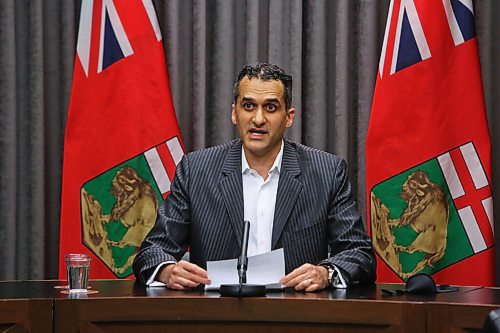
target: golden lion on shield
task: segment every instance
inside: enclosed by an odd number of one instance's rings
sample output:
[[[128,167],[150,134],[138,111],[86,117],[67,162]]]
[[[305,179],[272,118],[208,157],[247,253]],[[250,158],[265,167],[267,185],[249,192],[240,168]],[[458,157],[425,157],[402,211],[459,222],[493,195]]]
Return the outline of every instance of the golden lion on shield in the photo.
[[[373,231],[374,246],[377,251],[396,272],[405,280],[426,267],[431,267],[444,256],[447,243],[447,231],[449,215],[449,206],[443,190],[436,184],[432,182],[424,171],[418,170],[409,175],[402,187],[401,197],[406,201],[407,205],[400,217],[395,219],[389,219],[390,210],[371,192],[371,218],[374,226]],[[410,254],[417,252],[424,252],[425,256],[411,272],[403,273],[400,265],[398,252],[406,252]],[[410,226],[418,235],[409,246],[401,246],[396,243],[391,229],[403,226]]]
[[[82,187],[81,194],[83,233],[84,241],[105,263],[115,274],[123,274],[131,265],[135,255],[131,255],[122,267],[116,267],[112,254],[112,247],[122,248],[126,246],[136,247],[136,253],[143,240],[155,223],[158,201],[154,191],[150,184],[139,176],[132,167],[123,167],[117,173],[112,182],[111,194],[115,197],[116,201],[111,210],[110,214],[103,214],[101,204]],[[108,236],[105,225],[113,221],[119,221],[127,230],[120,241],[111,241]]]

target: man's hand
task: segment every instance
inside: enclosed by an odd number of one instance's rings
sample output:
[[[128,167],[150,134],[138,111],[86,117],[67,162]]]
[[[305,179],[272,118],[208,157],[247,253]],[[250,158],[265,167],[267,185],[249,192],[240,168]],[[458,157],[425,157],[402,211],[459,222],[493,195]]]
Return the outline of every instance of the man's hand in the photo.
[[[170,264],[162,268],[158,275],[158,279],[162,282],[166,284],[168,288],[178,290],[184,290],[196,287],[201,284],[209,285],[211,284],[206,271],[198,266],[187,261],[182,260],[175,264]]]
[[[324,289],[329,285],[328,276],[328,270],[323,266],[318,266],[310,264],[305,264],[297,268],[287,275],[280,280],[280,282],[287,287],[294,287],[295,290],[302,290],[307,292],[311,292],[320,290]]]

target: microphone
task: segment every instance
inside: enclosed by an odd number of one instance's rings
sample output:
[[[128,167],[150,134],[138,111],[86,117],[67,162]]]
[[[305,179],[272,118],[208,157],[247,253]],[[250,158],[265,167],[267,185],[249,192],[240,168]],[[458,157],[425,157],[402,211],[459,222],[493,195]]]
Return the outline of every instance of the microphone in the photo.
[[[241,285],[246,283],[247,282],[246,275],[248,264],[248,256],[247,258],[248,244],[249,236],[250,222],[246,220],[244,222],[244,226],[242,244],[241,253],[238,259],[237,267],[239,279],[239,284]]]
[[[248,259],[247,255],[249,234],[250,222],[245,220],[244,223],[244,227],[242,241],[241,255],[238,258],[237,264],[237,268],[239,280],[239,284],[224,284],[220,286],[220,292],[221,296],[230,297],[258,297],[265,296],[266,292],[266,287],[263,285],[247,284],[246,281],[247,281],[246,274],[248,266]]]

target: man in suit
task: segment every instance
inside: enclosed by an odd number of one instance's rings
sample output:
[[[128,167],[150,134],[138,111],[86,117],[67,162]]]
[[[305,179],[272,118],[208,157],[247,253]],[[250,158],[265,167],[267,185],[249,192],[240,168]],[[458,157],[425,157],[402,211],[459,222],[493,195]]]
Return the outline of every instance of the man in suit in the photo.
[[[375,279],[375,257],[353,199],[345,161],[334,155],[284,139],[285,130],[293,125],[295,109],[291,107],[292,95],[292,77],[276,65],[259,63],[253,66],[245,66],[235,81],[231,119],[241,137],[226,144],[187,154],[177,167],[170,194],[159,209],[156,224],[144,241],[133,265],[134,272],[140,283],[149,284],[154,280],[164,282],[169,288],[183,290],[210,283],[206,270],[206,261],[237,258],[241,251],[243,220],[249,220],[251,224],[248,254],[253,255],[284,248],[286,275],[280,282],[297,290],[314,291],[329,287],[345,287],[360,283],[372,283]],[[181,259],[190,246],[190,263]]]

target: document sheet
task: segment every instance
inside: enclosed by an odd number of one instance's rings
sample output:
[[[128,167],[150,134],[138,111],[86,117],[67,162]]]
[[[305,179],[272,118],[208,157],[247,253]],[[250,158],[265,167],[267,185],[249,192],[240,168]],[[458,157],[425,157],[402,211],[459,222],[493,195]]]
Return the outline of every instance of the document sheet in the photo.
[[[248,257],[247,284],[258,284],[262,285],[277,284],[280,279],[285,276],[285,271],[284,252],[282,248],[270,252]],[[228,260],[216,261],[207,262],[207,268],[208,276],[212,283],[204,288],[208,291],[218,290],[221,284],[239,284],[239,279],[237,269],[237,259],[232,259]]]

